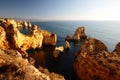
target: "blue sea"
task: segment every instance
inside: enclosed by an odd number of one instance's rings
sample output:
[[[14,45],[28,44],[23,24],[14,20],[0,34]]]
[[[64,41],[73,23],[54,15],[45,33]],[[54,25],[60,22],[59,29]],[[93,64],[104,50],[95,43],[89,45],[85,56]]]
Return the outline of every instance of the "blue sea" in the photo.
[[[53,33],[57,34],[58,38],[57,42],[57,46],[63,46],[65,42],[65,39],[66,35],[74,36],[73,35],[74,33],[77,28],[81,26],[85,26],[88,37],[92,37],[100,40],[108,47],[109,51],[113,51],[115,47],[115,46],[120,40],[120,21],[50,21],[46,22],[32,22],[32,23],[37,25],[40,26],[41,29],[45,29]],[[36,65],[40,65],[44,67],[49,69],[51,73],[52,72],[55,72],[63,75],[64,77],[65,75],[66,80],[75,80],[76,78],[74,74],[72,66],[75,59],[75,52],[78,51],[82,43],[82,42],[75,44],[74,43],[70,43],[71,45],[70,51],[62,53],[59,58],[58,61],[54,60],[54,58],[52,56],[52,51],[49,49],[45,50],[47,51],[42,50],[34,52],[34,54],[30,54],[36,61]]]

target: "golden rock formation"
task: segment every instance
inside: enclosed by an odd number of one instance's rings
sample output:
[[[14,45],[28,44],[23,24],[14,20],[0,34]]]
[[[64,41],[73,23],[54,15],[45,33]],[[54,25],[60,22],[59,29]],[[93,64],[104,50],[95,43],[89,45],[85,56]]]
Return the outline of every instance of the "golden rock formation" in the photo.
[[[43,44],[46,45],[51,45],[55,46],[57,41],[57,35],[52,33],[45,30],[41,30],[42,33],[44,38],[43,39]]]
[[[73,63],[74,69],[76,74],[80,80],[120,80],[120,52],[108,52],[108,50],[104,43],[103,43],[99,40],[92,38],[90,38],[86,40],[81,47],[79,52],[77,54],[74,64]]]
[[[21,22],[23,21],[17,21],[13,19],[11,19],[1,18],[0,21],[0,30],[1,30],[0,34],[1,32],[0,37],[1,37],[0,44],[1,44],[0,47],[3,48],[7,48],[16,49],[21,51],[25,51],[32,48],[34,49],[37,48],[41,48],[43,43],[43,45],[55,45],[57,40],[57,35],[52,33],[45,30],[41,30],[38,26],[34,25],[31,25],[31,23],[25,21]],[[22,29],[27,29],[31,32],[29,34],[25,34],[21,33],[20,29],[21,30]]]
[[[65,40],[70,41],[81,41],[79,40],[87,38],[86,31],[85,27],[83,26],[79,27],[78,27],[75,32],[72,38],[68,35],[66,36]]]
[[[17,52],[19,51],[14,50],[2,49],[0,47],[0,80],[22,80],[20,79],[25,80],[65,80],[63,76],[60,75],[55,73],[51,73],[46,69],[43,68],[39,70],[40,69],[35,68],[32,64],[29,63],[27,59],[23,58],[22,57],[21,53]],[[48,72],[45,72],[46,71]]]

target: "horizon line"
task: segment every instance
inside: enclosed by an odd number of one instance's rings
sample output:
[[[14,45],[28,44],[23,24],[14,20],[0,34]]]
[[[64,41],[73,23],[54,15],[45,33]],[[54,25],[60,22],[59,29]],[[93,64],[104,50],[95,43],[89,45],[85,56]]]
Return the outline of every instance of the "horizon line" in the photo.
[[[99,19],[60,19],[54,20],[50,19],[52,20],[42,19],[28,18],[22,18],[8,17],[0,17],[3,18],[9,18],[17,20],[24,21],[37,22],[41,21],[41,22],[54,21],[120,21],[120,20],[117,20],[113,19],[115,20],[109,19],[110,20],[106,19],[101,19],[103,20]]]

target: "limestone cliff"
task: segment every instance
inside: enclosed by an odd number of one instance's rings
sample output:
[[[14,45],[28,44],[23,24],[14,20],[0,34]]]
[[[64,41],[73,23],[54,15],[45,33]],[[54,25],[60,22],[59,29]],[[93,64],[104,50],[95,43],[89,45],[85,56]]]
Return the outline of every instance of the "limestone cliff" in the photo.
[[[42,44],[49,45],[55,45],[57,40],[57,35],[52,33],[45,30],[41,30],[37,25],[32,25],[31,23],[24,21],[17,21],[12,19],[2,18],[0,20],[0,32],[1,30],[0,34],[1,32],[0,37],[1,37],[0,42],[1,46],[0,44],[0,47],[3,48],[9,49],[7,48],[16,49],[21,51],[25,51],[32,48],[34,49],[37,48],[41,48],[42,46]],[[30,33],[29,34],[25,34],[21,33],[20,29],[21,30],[22,29],[26,29],[30,31]]]
[[[118,48],[116,52],[109,52],[108,51],[108,50],[104,43],[103,43],[99,40],[92,38],[90,38],[86,40],[82,45],[79,52],[78,51],[73,67],[74,65],[74,69],[76,74],[80,80],[120,80],[120,52],[117,52],[118,50]]]

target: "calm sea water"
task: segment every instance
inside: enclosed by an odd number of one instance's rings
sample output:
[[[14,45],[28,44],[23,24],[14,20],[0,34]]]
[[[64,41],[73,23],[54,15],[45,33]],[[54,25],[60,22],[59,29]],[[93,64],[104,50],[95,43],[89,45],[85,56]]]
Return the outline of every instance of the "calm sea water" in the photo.
[[[68,35],[73,36],[75,29],[81,26],[85,26],[86,28],[86,32],[89,37],[93,37],[98,39],[104,42],[107,46],[110,52],[111,51],[112,51],[117,43],[120,41],[120,21],[52,21],[48,22],[31,22],[34,24],[39,25],[41,29],[45,29],[56,34],[57,34],[58,38],[57,45],[58,46],[64,45],[64,40],[67,34]],[[35,51],[35,52],[28,55],[32,56],[36,61],[36,66],[40,65],[44,67],[49,69],[52,72],[60,73],[60,74],[64,75],[67,80],[75,80],[75,77],[72,69],[72,65],[74,61],[75,57],[75,52],[78,51],[80,46],[81,46],[82,42],[81,42],[77,44],[71,43],[70,42],[71,46],[70,51],[62,53],[57,61],[52,57],[52,55],[53,51],[50,49],[49,48],[45,50],[41,50]]]

